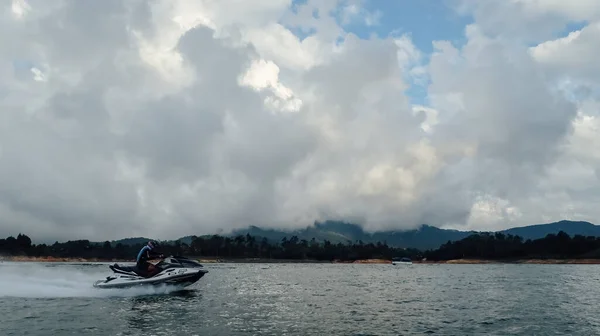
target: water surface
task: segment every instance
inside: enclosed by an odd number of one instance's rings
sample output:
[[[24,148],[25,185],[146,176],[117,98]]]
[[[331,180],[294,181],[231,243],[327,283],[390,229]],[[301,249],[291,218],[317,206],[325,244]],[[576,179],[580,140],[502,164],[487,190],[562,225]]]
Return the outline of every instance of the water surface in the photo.
[[[100,290],[91,287],[92,282],[108,274],[106,264],[70,264],[0,263],[0,334],[6,335],[370,335],[600,335],[599,300],[600,268],[596,265],[417,265],[284,264],[208,264],[209,273],[189,290],[178,292],[142,290]]]

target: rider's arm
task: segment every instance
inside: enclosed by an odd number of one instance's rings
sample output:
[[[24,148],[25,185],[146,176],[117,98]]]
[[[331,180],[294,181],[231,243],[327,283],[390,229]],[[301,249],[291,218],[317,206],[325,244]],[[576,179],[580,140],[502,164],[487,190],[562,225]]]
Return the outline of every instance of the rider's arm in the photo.
[[[148,254],[149,258],[154,257],[161,257],[162,255],[162,254],[156,251],[152,250],[148,250]]]

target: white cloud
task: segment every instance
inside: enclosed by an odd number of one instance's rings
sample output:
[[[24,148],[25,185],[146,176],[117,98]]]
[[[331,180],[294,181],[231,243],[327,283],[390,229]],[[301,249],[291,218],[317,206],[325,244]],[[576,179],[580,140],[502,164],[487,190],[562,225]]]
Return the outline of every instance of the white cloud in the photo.
[[[418,115],[423,117],[423,120],[421,124],[421,128],[424,132],[429,133],[433,133],[435,126],[439,123],[438,116],[438,111],[432,108],[424,106],[419,105],[415,105],[413,108],[413,114]]]
[[[276,64],[270,61],[260,60],[253,61],[249,69],[238,80],[241,85],[248,86],[259,92],[268,88],[273,94],[266,97],[264,101],[266,106],[276,112],[298,112],[302,105],[302,101],[294,96],[294,92],[279,82],[279,69]]]
[[[600,21],[586,25],[583,29],[571,32],[567,36],[553,40],[546,41],[530,48],[530,52],[537,62],[543,65],[548,73],[556,77],[578,82],[579,84],[589,86],[597,86],[600,73],[600,66],[596,60],[598,52],[600,52]]]
[[[30,5],[24,0],[12,0],[12,4],[11,8],[13,15],[17,18],[21,18],[25,16],[31,9]]]
[[[482,31],[493,36],[500,36],[523,43],[545,39],[552,39],[558,33],[564,30],[566,24],[574,22],[597,21],[600,17],[600,7],[595,0],[564,1],[556,0],[489,0],[485,1],[473,0],[459,0],[457,7],[460,12],[472,16]]]
[[[378,25],[382,15],[382,12],[378,10],[371,12],[364,8],[364,0],[347,0],[343,3],[343,7],[341,11],[341,22],[345,25],[349,24],[354,21],[358,21],[368,26],[374,26]]]
[[[544,21],[559,10],[507,2],[469,3],[463,8],[475,14],[475,23],[465,28],[467,43],[459,48],[446,41],[434,41],[435,51],[428,63],[409,35],[362,39],[339,26],[334,16],[346,12],[368,24],[375,23],[359,2],[310,0],[293,12],[290,1],[152,1],[54,2],[29,0],[12,2],[0,19],[0,44],[12,46],[0,51],[0,215],[4,222],[0,234],[27,233],[38,239],[107,239],[140,235],[167,238],[206,233],[253,224],[273,227],[310,225],[314,220],[334,218],[358,221],[368,229],[409,228],[423,223],[487,229],[573,217],[592,218],[599,215],[597,208],[599,154],[593,145],[598,142],[596,54],[597,28],[593,23],[567,39],[547,38],[559,24]],[[423,84],[427,78],[430,106],[413,106],[405,94],[409,81]],[[516,9],[522,20],[533,15],[531,30],[497,14]],[[564,7],[565,20],[594,18],[592,13]],[[299,29],[309,37],[300,38],[290,29]]]
[[[461,50],[439,42],[440,51],[429,64],[434,83],[430,92],[440,120],[439,130],[452,119],[457,131],[466,125],[462,117],[469,114],[468,92],[481,97],[482,88],[492,82],[485,78],[488,68],[494,67],[505,75],[492,81],[500,84],[487,101],[500,109],[489,107],[496,117],[473,114],[468,118],[482,134],[476,136],[478,151],[477,158],[485,158],[482,148],[493,141],[495,148],[483,173],[489,175],[488,180],[472,177],[468,181],[479,184],[473,187],[487,201],[476,203],[471,213],[468,227],[488,226],[494,228],[545,222],[564,218],[596,221],[600,214],[594,204],[600,183],[596,168],[600,163],[593,144],[598,141],[595,131],[599,105],[597,66],[593,56],[600,50],[596,42],[600,9],[595,3],[583,2],[523,1],[485,2],[463,1],[463,10],[474,14],[475,24],[467,28],[468,44]],[[450,88],[461,82],[464,70],[477,64],[479,88],[466,90],[458,89],[436,89],[442,86]],[[568,22],[590,20],[582,29],[558,36]],[[510,218],[503,210],[510,206],[519,209],[519,216]],[[501,161],[498,150],[501,145],[512,147]],[[521,75],[513,72],[514,81],[508,80],[509,68],[521,70]],[[505,59],[505,65],[497,64],[498,59]],[[524,104],[522,108],[508,104]],[[492,208],[488,200],[496,200]],[[445,135],[444,140],[456,137]],[[537,86],[536,94],[530,90]],[[489,128],[481,127],[488,122]]]
[[[506,228],[507,224],[514,224],[522,215],[519,209],[510,205],[509,201],[488,195],[486,195],[477,197],[470,211],[470,215],[465,228],[479,230],[501,230]]]
[[[564,16],[570,20],[582,21],[600,17],[600,7],[596,1],[592,0],[581,0],[574,2],[568,2],[557,0],[514,0],[508,2],[511,7],[520,9],[524,14],[531,15],[536,15],[551,14]]]

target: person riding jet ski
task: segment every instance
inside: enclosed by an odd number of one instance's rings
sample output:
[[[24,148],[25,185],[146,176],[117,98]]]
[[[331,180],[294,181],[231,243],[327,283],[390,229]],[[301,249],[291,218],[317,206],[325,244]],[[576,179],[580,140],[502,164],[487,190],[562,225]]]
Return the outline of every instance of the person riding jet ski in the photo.
[[[159,254],[159,244],[155,241],[150,240],[145,247],[144,245],[139,252],[136,259],[136,272],[142,276],[147,277],[153,276],[155,269],[154,265],[151,264],[147,261],[155,257],[164,258],[163,254]]]

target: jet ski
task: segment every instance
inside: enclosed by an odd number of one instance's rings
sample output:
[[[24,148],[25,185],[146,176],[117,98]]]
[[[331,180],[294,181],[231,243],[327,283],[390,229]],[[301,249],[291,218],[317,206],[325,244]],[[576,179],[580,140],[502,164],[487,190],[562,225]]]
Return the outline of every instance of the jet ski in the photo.
[[[124,288],[140,286],[150,286],[171,285],[179,287],[186,287],[193,284],[203,277],[208,271],[202,267],[203,265],[194,260],[179,256],[170,256],[153,263],[158,272],[151,276],[145,276],[137,272],[136,266],[121,266],[116,263],[108,267],[115,273],[102,280],[97,281],[92,285],[97,288]]]

